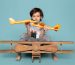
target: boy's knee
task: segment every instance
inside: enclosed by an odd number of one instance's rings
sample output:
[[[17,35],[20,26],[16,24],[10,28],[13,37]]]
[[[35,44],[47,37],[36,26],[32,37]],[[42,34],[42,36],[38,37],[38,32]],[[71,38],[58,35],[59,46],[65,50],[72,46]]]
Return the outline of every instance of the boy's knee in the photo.
[[[53,52],[53,53],[57,51],[58,50],[57,46],[50,46],[45,50],[49,51]]]

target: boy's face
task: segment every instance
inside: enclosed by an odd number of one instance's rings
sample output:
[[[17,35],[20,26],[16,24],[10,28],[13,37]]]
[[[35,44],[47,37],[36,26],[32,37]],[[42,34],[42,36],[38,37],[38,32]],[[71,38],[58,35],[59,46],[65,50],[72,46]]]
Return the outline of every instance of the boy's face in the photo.
[[[32,19],[39,22],[42,17],[41,17],[39,12],[37,12],[32,15]]]

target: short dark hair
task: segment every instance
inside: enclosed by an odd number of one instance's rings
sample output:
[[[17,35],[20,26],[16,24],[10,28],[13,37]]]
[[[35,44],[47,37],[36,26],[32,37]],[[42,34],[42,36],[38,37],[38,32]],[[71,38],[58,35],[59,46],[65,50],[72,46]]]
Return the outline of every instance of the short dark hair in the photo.
[[[44,17],[43,12],[40,8],[33,8],[30,12],[30,16],[32,17],[34,13],[39,12],[41,17],[43,18]]]

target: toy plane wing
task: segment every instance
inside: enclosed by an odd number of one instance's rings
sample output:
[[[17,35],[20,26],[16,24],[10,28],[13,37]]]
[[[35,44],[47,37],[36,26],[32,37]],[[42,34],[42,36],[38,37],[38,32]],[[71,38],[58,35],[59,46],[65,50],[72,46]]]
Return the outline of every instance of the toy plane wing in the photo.
[[[17,43],[24,44],[32,44],[36,43],[43,44],[73,44],[75,42],[69,41],[53,41],[41,42],[33,42],[21,41],[0,41],[0,44],[5,44],[3,43],[8,44],[12,44],[10,43],[15,44],[19,44]]]

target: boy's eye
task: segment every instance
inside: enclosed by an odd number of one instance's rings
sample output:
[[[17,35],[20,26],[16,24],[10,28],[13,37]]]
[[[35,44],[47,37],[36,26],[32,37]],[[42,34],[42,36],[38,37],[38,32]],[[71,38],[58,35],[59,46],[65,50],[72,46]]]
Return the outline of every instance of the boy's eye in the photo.
[[[35,17],[41,17],[39,16],[32,16]]]
[[[37,16],[32,16],[35,17]]]
[[[40,17],[40,15],[37,15],[37,17]]]

